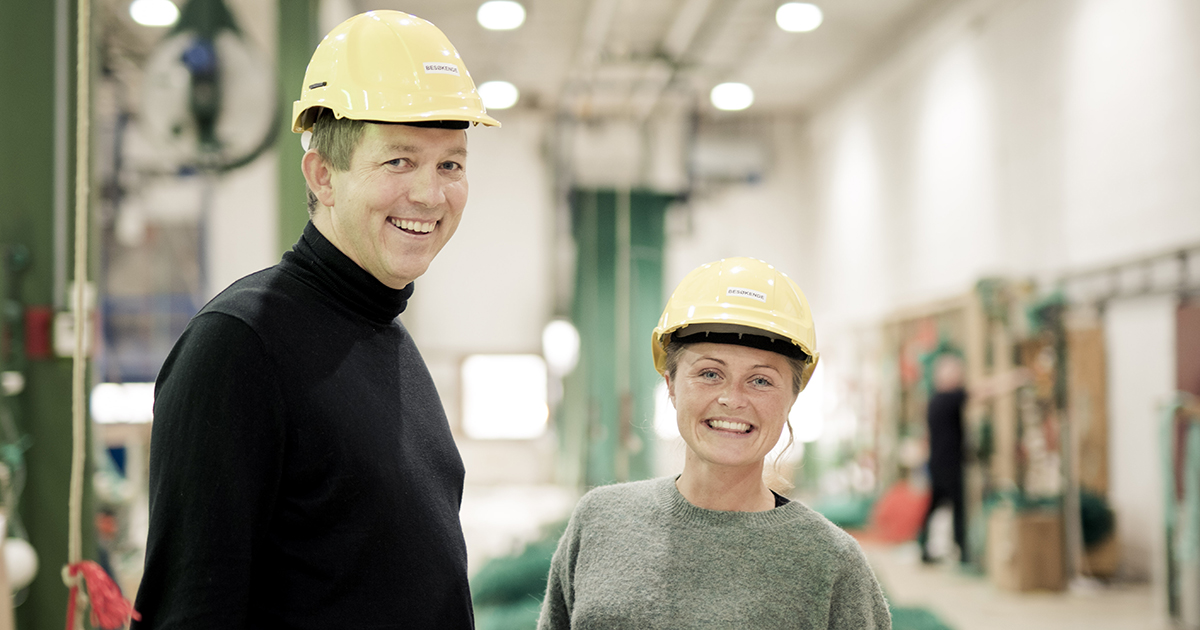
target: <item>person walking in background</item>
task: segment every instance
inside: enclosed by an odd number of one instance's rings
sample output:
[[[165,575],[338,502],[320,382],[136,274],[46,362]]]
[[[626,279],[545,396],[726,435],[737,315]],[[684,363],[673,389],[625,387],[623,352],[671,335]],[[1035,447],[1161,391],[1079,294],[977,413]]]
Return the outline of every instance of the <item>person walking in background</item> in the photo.
[[[930,521],[935,511],[948,502],[952,508],[954,540],[959,552],[959,562],[965,564],[969,562],[966,532],[963,475],[964,430],[963,425],[963,411],[967,398],[964,382],[964,368],[962,360],[955,354],[943,353],[934,361],[933,374],[934,391],[927,405],[929,456],[928,468],[931,487],[931,498],[918,539],[922,561],[926,563],[937,562],[928,549],[928,537]]]
[[[486,112],[465,67],[447,37],[428,21],[395,11],[374,11],[353,17],[334,29],[313,53],[294,112],[294,132],[303,132],[307,150],[300,164],[308,186],[310,223],[278,265],[241,279],[208,303],[191,321],[163,365],[157,380],[150,462],[150,526],[144,575],[135,604],[143,619],[133,629],[469,629],[473,627],[465,545],[459,517],[465,471],[430,374],[410,335],[399,321],[419,277],[457,229],[467,200],[467,128],[471,123],[499,126]]]
[[[787,416],[818,362],[812,316],[805,296],[790,278],[760,260],[732,257],[700,267],[685,277],[669,300],[651,341],[655,366],[665,380],[687,451],[681,475],[602,487],[589,491],[578,503],[553,557],[538,627],[542,630],[718,628],[722,630],[821,629],[865,630],[890,628],[890,615],[879,585],[856,541],[816,512],[771,490],[764,480],[765,459],[789,424]]]

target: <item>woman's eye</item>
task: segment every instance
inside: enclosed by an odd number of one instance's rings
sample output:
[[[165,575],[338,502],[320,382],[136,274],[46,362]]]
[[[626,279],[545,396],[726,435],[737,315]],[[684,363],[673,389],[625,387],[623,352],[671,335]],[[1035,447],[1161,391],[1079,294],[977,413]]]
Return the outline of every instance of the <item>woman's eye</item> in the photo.
[[[708,380],[716,379],[718,375],[715,371],[711,370],[705,370],[700,373],[701,378]]]
[[[764,377],[757,377],[752,381],[754,385],[761,387],[768,387],[772,385],[771,381]]]

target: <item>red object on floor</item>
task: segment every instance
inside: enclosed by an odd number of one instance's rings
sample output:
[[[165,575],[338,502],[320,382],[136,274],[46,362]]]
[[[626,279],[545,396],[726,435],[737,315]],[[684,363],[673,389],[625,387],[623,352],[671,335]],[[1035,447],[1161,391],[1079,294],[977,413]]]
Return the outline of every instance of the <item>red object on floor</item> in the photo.
[[[69,566],[67,572],[72,579],[81,574],[85,583],[91,609],[91,625],[108,630],[124,628],[131,619],[140,620],[141,616],[122,595],[119,588],[103,568],[95,562],[85,560]],[[76,613],[76,596],[79,583],[75,582],[70,586],[67,616],[67,630],[73,630]]]
[[[907,481],[901,480],[893,484],[880,498],[876,503],[871,516],[870,529],[871,538],[887,542],[904,542],[916,539],[921,527],[932,497],[928,490],[916,490]]]

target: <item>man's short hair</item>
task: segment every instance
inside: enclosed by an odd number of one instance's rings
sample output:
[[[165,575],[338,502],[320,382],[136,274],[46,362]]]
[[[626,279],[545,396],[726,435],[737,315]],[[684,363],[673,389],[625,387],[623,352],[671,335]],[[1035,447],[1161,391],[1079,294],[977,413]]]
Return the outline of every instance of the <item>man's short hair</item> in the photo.
[[[336,117],[331,109],[322,109],[315,119],[308,148],[317,152],[332,169],[343,172],[349,170],[352,158],[368,121]],[[315,214],[318,200],[313,192],[306,186],[308,212],[311,219]]]

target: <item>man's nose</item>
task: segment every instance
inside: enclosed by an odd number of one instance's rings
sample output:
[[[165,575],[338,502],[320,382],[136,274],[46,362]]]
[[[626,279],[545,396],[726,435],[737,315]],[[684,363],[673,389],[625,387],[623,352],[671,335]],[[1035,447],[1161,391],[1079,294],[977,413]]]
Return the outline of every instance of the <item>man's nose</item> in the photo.
[[[423,166],[415,171],[409,183],[408,199],[413,203],[429,207],[439,206],[445,199],[441,178],[436,164]]]

